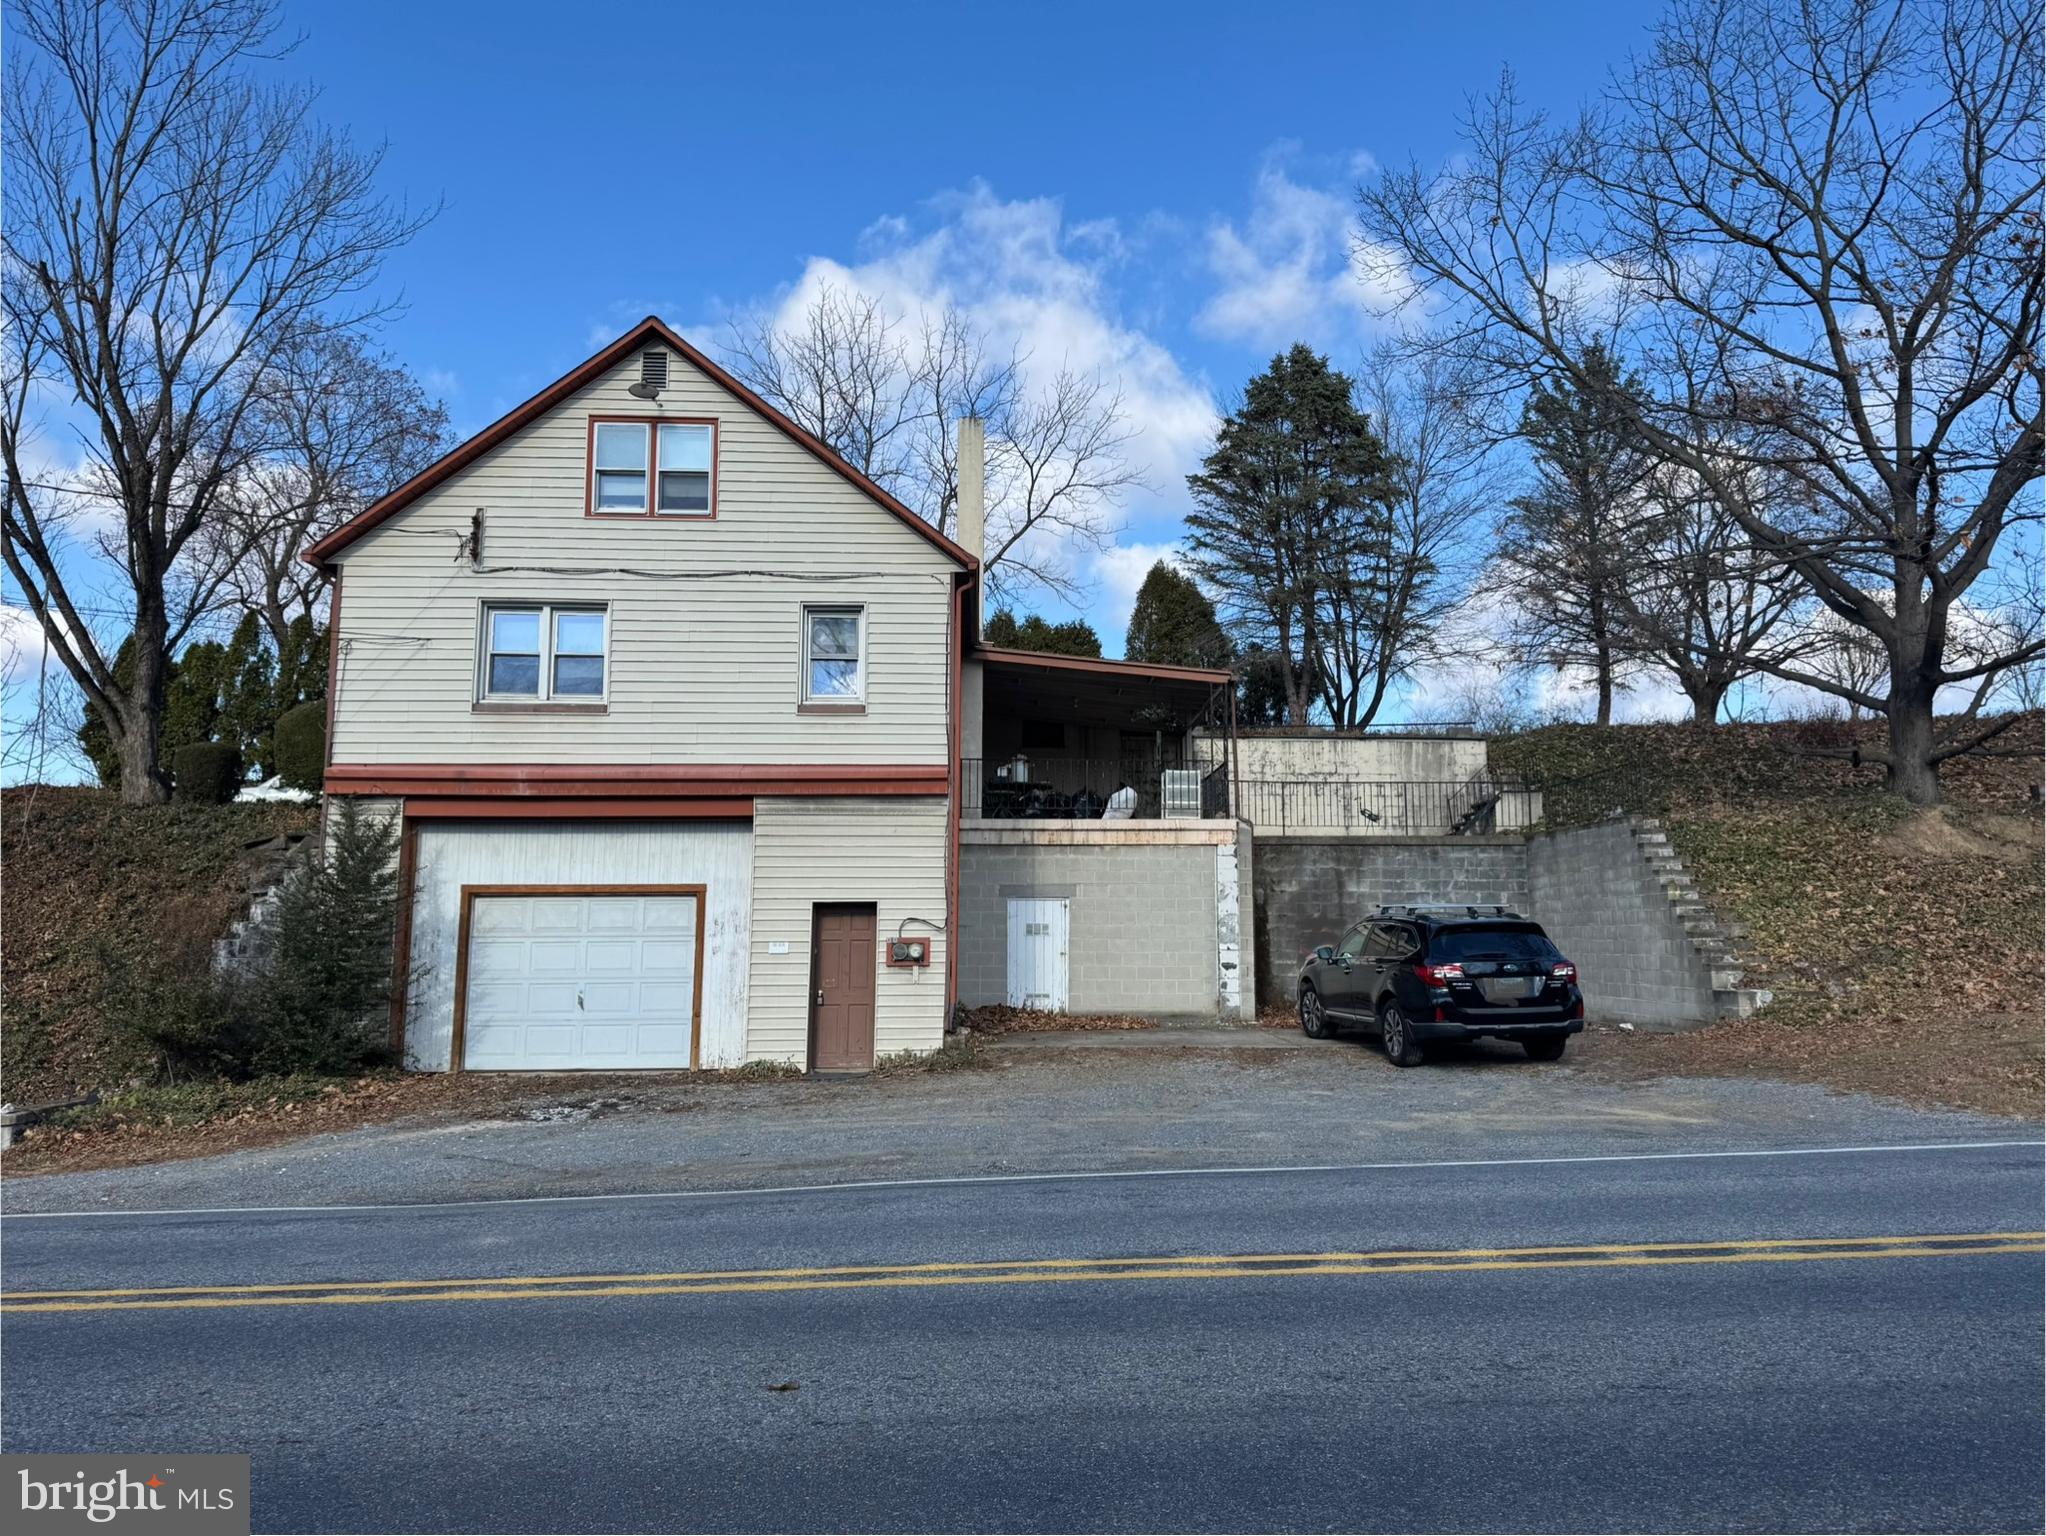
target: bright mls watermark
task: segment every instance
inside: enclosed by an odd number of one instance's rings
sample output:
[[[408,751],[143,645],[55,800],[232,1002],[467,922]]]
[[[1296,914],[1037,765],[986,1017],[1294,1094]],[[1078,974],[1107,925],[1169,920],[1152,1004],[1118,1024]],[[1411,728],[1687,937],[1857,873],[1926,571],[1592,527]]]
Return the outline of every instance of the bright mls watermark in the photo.
[[[0,1510],[11,1506],[17,1513],[7,1523],[8,1531],[40,1536],[109,1530],[147,1532],[162,1536],[246,1536],[249,1531],[250,1457],[243,1455],[41,1455],[0,1455]]]

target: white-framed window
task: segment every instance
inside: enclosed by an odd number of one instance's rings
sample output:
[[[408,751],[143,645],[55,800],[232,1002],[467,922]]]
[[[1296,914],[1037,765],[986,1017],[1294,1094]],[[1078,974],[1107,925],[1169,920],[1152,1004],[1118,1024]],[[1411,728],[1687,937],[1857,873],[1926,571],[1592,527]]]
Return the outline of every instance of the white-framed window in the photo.
[[[714,421],[666,421],[594,418],[591,424],[590,457],[590,513],[605,516],[714,517],[715,513],[717,429]]]
[[[802,700],[806,705],[857,706],[865,701],[865,608],[857,605],[813,605],[802,609],[803,683]]]
[[[481,702],[597,704],[605,701],[608,681],[608,613],[602,605],[581,604],[495,603],[484,606],[477,696]]]
[[[667,515],[705,515],[712,511],[712,477],[714,450],[714,426],[708,422],[660,423],[657,432],[657,486],[656,513]]]
[[[594,424],[593,457],[593,510],[599,512],[646,513],[650,432],[646,423],[601,421]]]

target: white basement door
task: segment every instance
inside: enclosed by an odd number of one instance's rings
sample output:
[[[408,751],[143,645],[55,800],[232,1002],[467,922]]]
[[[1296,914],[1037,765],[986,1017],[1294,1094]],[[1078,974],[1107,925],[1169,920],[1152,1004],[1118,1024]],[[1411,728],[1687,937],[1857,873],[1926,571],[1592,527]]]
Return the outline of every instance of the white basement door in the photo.
[[[1069,900],[1062,898],[1011,898],[1007,902],[1007,999],[1010,1006],[1063,1013],[1068,1008],[1068,970]]]
[[[700,911],[697,894],[476,894],[472,899],[463,1036],[463,1066],[483,1070],[689,1068],[692,1056]]]

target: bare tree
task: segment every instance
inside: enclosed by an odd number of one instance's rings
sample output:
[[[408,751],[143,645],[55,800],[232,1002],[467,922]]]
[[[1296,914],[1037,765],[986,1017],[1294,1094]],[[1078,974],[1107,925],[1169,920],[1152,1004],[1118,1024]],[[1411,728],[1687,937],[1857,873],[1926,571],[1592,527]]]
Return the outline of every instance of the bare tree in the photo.
[[[1040,390],[1019,387],[1002,415],[988,423],[985,578],[994,604],[1010,601],[1034,589],[1071,601],[1083,596],[1087,587],[1068,559],[1074,548],[1101,550],[1112,543],[1116,528],[1108,513],[1128,490],[1144,483],[1126,455],[1131,438],[1119,392],[1101,380],[1062,369]]]
[[[1951,620],[2016,526],[2039,516],[2029,489],[2041,478],[2040,22],[2029,0],[1679,0],[1597,109],[1561,130],[1522,108],[1509,79],[1466,118],[1466,153],[1438,174],[1393,169],[1360,192],[1364,255],[1388,251],[1416,290],[1438,300],[1439,337],[1500,369],[1597,387],[1580,362],[1589,337],[1608,333],[1654,377],[1681,336],[1695,387],[1637,398],[1610,392],[1662,459],[1696,474],[1760,554],[1789,568],[1829,610],[1879,643],[1888,663],[1884,686],[1864,689],[1787,661],[1763,669],[1886,716],[1888,785],[1915,804],[1937,803],[1939,763],[1979,745],[2004,723],[1965,720],[1938,730],[1933,705],[1943,689],[1992,677],[2041,653],[2036,639],[1992,657],[1954,657]],[[1709,444],[1746,441],[1767,467],[1796,478],[1801,493],[1787,506],[1765,503]]]
[[[1785,565],[1754,546],[1736,519],[1705,484],[1683,466],[1661,464],[1649,474],[1643,490],[1651,512],[1638,543],[1640,562],[1623,592],[1628,640],[1636,654],[1673,675],[1691,705],[1696,723],[1716,722],[1727,695],[1741,682],[1780,666],[1807,665],[1812,645],[1795,621],[1811,605],[1807,589]],[[1749,492],[1754,505],[1778,505],[1780,500],[1758,485]],[[1762,473],[1749,463],[1728,466],[1728,477],[1757,477]]]
[[[349,333],[316,332],[287,342],[255,386],[247,424],[252,455],[221,491],[218,514],[201,532],[207,555],[224,569],[223,594],[259,618],[280,656],[289,651],[294,620],[314,621],[326,586],[323,576],[297,557],[310,544],[431,464],[454,445],[444,404],[429,398],[405,369]]]
[[[1071,599],[1085,586],[1067,558],[1072,548],[1104,548],[1115,532],[1111,512],[1124,493],[1143,482],[1128,460],[1129,432],[1118,392],[1100,379],[1063,369],[1033,385],[1024,356],[998,353],[971,318],[954,305],[904,318],[870,295],[825,284],[792,326],[765,315],[733,326],[726,353],[735,372],[756,392],[945,534],[956,530],[957,493],[956,422],[974,416],[986,422],[987,488],[984,570],[994,603],[1016,600],[1033,590]]]
[[[1649,517],[1643,492],[1656,460],[1614,397],[1635,395],[1639,387],[1601,343],[1589,343],[1579,364],[1591,386],[1580,387],[1568,378],[1537,382],[1527,395],[1519,431],[1533,457],[1533,484],[1512,502],[1499,527],[1494,557],[1511,579],[1515,610],[1511,636],[1524,662],[1564,670],[1580,669],[1591,673],[1596,699],[1595,724],[1611,724],[1615,693],[1642,663],[1631,633],[1632,588],[1641,578]]]
[[[910,441],[930,409],[920,382],[923,360],[914,353],[900,323],[877,298],[826,283],[794,326],[783,327],[770,315],[731,325],[727,352],[736,373],[760,395],[881,487],[895,493],[916,459]]]
[[[1360,372],[1356,395],[1386,452],[1382,486],[1384,518],[1376,537],[1365,542],[1345,579],[1329,584],[1338,601],[1322,628],[1333,686],[1324,689],[1333,722],[1361,727],[1374,721],[1392,685],[1447,657],[1471,577],[1472,534],[1505,497],[1506,477],[1497,452],[1499,434],[1491,400],[1473,388],[1467,370],[1437,351],[1412,352],[1394,342],[1374,351]]]
[[[8,195],[1,280],[8,334],[0,438],[6,473],[0,553],[55,654],[118,743],[125,803],[158,804],[168,795],[159,749],[167,663],[176,646],[214,609],[227,566],[200,569],[186,556],[255,450],[249,420],[285,338],[356,329],[380,313],[363,295],[385,255],[421,222],[381,198],[373,187],[381,152],[359,152],[312,122],[310,91],[258,85],[248,67],[280,51],[272,0],[24,0],[15,9],[3,120]],[[51,398],[79,419],[84,491],[112,513],[112,529],[93,545],[79,521],[79,498],[40,479],[30,453]],[[96,638],[80,595],[98,578],[120,582],[136,656],[130,681],[115,678],[112,648]]]

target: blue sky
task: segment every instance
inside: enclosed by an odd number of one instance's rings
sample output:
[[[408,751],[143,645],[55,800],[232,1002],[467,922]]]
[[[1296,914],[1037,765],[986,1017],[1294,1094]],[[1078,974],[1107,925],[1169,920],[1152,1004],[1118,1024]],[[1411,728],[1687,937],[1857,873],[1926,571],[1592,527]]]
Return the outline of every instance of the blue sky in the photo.
[[[307,38],[282,68],[319,84],[323,116],[361,141],[387,140],[386,187],[445,210],[387,270],[408,306],[385,336],[388,347],[448,400],[458,431],[474,431],[649,311],[715,348],[731,315],[771,305],[837,267],[899,297],[951,296],[1039,358],[1103,370],[1121,380],[1154,491],[1129,500],[1118,556],[1081,563],[1095,589],[1085,611],[1117,654],[1131,591],[1152,557],[1176,538],[1185,472],[1205,447],[1212,403],[1295,338],[1353,362],[1369,336],[1364,293],[1344,269],[1349,195],[1369,162],[1447,154],[1461,103],[1511,62],[1532,99],[1566,108],[1598,88],[1606,65],[1638,40],[1649,11],[1629,4],[1321,5],[751,6],[307,3],[290,8]]]

